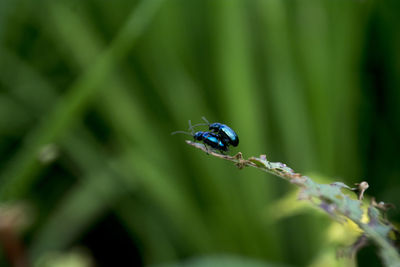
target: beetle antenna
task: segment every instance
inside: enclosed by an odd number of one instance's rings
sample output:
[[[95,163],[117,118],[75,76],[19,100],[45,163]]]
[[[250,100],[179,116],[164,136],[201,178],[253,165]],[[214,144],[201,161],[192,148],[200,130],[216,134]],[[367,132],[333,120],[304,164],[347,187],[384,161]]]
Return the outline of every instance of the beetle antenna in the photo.
[[[210,125],[210,124],[207,119],[203,116],[202,119],[207,123],[202,123],[196,124],[191,126],[191,131],[194,127],[201,126],[206,126]]]
[[[207,124],[207,125],[211,124],[209,122],[205,117],[206,116],[202,116],[202,118]]]
[[[170,134],[173,135],[174,135],[178,133],[184,134],[192,136],[194,135],[190,133],[185,131],[175,131]]]
[[[189,126],[188,131],[190,131],[192,136],[193,134],[194,136],[194,129],[193,128],[197,125],[192,126],[191,121],[192,120],[188,120],[188,124]]]
[[[191,127],[193,128],[199,126],[203,126],[201,125],[206,126],[210,125],[209,124],[203,123],[198,123],[200,124],[196,124]]]

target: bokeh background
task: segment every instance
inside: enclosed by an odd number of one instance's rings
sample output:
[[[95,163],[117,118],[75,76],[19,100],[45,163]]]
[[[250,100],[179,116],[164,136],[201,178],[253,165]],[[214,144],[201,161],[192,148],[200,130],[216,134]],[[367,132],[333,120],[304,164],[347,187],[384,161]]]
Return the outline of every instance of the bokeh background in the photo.
[[[238,170],[234,165],[207,155],[185,144],[186,135],[169,135],[173,131],[187,129],[188,122],[201,123],[201,116],[230,125],[240,136],[240,145],[229,153],[243,152],[246,157],[266,154],[269,160],[284,162],[296,170],[323,182],[342,181],[351,184],[365,180],[371,185],[367,193],[380,200],[400,205],[400,173],[400,2],[396,0],[308,0],[141,0],[62,0],[58,1],[2,0],[0,4],[0,214],[1,266],[24,266],[27,261],[34,266],[129,266],[175,264],[190,266],[299,266],[352,266],[352,260],[335,258],[337,248],[349,242],[350,230],[344,230],[327,216],[296,201],[296,192],[293,186],[273,176],[251,169]],[[359,266],[380,266],[374,247],[370,246],[360,252],[357,258]],[[395,210],[388,214],[393,221],[400,221],[400,213]]]

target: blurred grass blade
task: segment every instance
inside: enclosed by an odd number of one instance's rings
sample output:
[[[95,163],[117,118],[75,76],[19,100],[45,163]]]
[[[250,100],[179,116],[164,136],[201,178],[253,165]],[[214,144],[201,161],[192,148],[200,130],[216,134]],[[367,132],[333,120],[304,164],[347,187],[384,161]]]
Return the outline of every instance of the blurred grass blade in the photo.
[[[256,153],[266,147],[268,138],[264,126],[268,119],[268,115],[261,112],[264,99],[263,100],[257,86],[254,59],[252,51],[254,40],[251,35],[250,18],[247,12],[247,2],[239,0],[225,0],[221,1],[212,1],[208,4],[212,17],[214,27],[212,28],[215,38],[214,49],[216,65],[216,70],[218,74],[220,91],[215,93],[215,97],[223,100],[225,108],[220,116],[223,116],[237,128],[240,134],[241,142],[246,145],[241,148],[242,151]],[[256,178],[250,183],[244,178],[245,173],[240,173],[241,178],[239,187],[246,197],[242,204],[244,209],[257,207],[261,209],[273,196],[273,192],[269,191],[275,181],[269,181],[260,175],[254,174]],[[247,246],[252,246],[253,255],[264,255],[266,246],[270,254],[279,257],[279,240],[275,233],[274,226],[270,224],[270,230],[263,233],[263,244],[257,247],[257,241],[260,235],[246,228]],[[259,220],[260,216],[249,220]]]
[[[44,224],[42,228],[37,232],[30,248],[30,252],[31,258],[35,260],[47,251],[58,251],[66,249],[73,242],[77,240],[79,236],[93,224],[95,223],[96,219],[105,213],[121,195],[125,190],[114,178],[111,174],[101,170],[98,172],[91,173],[85,177],[62,198],[60,203],[54,212]]]
[[[313,133],[308,114],[306,98],[301,81],[297,74],[292,54],[291,39],[289,33],[287,2],[278,0],[271,0],[267,1],[255,1],[255,7],[260,16],[262,25],[265,30],[265,47],[266,55],[265,59],[268,69],[267,75],[270,89],[268,91],[271,98],[270,103],[272,105],[279,129],[279,133],[283,141],[283,148],[290,162],[296,162],[297,166],[300,166],[305,169],[314,169],[317,165],[317,157],[315,147],[313,140]]]
[[[10,164],[10,166],[2,173],[1,178],[3,185],[0,191],[0,199],[6,199],[15,198],[23,196],[33,183],[37,176],[31,175],[40,169],[36,159],[37,152],[41,146],[54,141],[58,137],[66,132],[76,116],[81,113],[101,84],[108,76],[118,62],[125,55],[129,52],[137,38],[143,31],[161,4],[162,0],[147,0],[141,2],[140,6],[133,11],[125,25],[118,34],[108,49],[105,50],[82,77],[75,83],[71,87],[66,94],[60,101],[53,112],[35,129],[29,133],[24,145]]]

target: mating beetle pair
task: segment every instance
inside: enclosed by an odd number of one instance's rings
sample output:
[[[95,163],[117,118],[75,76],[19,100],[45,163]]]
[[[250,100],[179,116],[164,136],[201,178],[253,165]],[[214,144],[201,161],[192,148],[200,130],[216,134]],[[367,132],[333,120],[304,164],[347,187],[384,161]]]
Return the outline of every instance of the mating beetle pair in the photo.
[[[197,124],[192,126],[189,120],[189,129],[191,133],[195,140],[201,141],[206,145],[208,145],[213,148],[221,152],[225,152],[228,151],[229,144],[236,147],[238,145],[239,141],[238,135],[228,126],[224,124],[220,123],[209,123],[205,117],[202,117],[206,124]],[[192,128],[200,125],[208,125],[211,132],[199,131],[195,133]],[[172,133],[173,134],[179,133],[190,134],[187,132],[181,131],[177,131]]]

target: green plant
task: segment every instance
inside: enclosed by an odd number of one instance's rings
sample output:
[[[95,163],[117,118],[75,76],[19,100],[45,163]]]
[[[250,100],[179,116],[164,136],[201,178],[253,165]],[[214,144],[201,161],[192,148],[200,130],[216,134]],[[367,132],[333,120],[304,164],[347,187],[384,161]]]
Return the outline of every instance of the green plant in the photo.
[[[400,256],[393,242],[399,234],[398,230],[384,217],[384,212],[391,206],[382,202],[376,203],[373,197],[371,203],[367,204],[363,202],[365,190],[369,187],[368,183],[364,181],[358,184],[358,188],[352,188],[341,182],[336,182],[329,184],[321,184],[317,183],[310,178],[294,171],[284,163],[267,161],[266,155],[244,159],[240,151],[235,156],[223,155],[209,150],[202,144],[190,141],[186,141],[188,144],[200,149],[213,156],[234,162],[239,169],[246,167],[253,167],[284,179],[301,188],[299,200],[308,200],[313,205],[324,211],[334,219],[343,222],[346,218],[355,223],[363,232],[348,252],[353,254],[370,240],[374,242],[379,247],[379,251],[385,266],[400,266]],[[353,199],[346,193],[342,192],[342,189],[353,191],[358,191],[358,199]],[[367,213],[368,219],[364,220],[363,216],[365,209]]]

